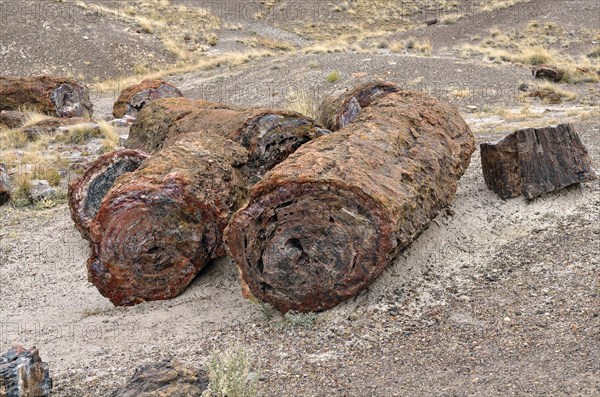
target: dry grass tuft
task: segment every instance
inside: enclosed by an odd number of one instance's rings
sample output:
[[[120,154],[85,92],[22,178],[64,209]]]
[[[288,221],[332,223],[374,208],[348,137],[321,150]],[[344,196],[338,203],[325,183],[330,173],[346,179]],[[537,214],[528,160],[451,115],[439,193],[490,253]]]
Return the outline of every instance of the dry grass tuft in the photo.
[[[206,370],[209,378],[209,385],[207,390],[203,393],[202,397],[255,397],[258,393],[258,374],[252,374],[252,362],[251,355],[242,348],[228,350],[222,354],[213,356],[210,361],[206,366]]]
[[[319,114],[320,100],[315,94],[311,92],[304,85],[296,89],[289,91],[287,96],[285,105],[286,109],[297,112],[305,116],[316,120]]]

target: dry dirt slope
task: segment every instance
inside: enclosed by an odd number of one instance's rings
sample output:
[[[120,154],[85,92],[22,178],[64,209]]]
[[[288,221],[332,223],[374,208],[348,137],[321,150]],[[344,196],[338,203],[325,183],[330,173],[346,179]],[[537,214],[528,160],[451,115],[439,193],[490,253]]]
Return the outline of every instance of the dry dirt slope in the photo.
[[[0,290],[3,351],[13,342],[38,345],[44,358],[50,362],[58,396],[101,396],[125,380],[139,364],[173,356],[200,366],[212,353],[233,345],[242,345],[253,352],[261,367],[261,389],[264,396],[404,396],[600,396],[599,339],[600,320],[599,237],[600,183],[594,182],[529,202],[519,198],[503,202],[485,188],[476,154],[449,212],[441,216],[370,289],[355,300],[319,315],[313,328],[281,328],[279,318],[266,322],[257,306],[241,298],[234,266],[225,259],[204,272],[183,295],[171,301],[147,303],[133,308],[115,308],[86,281],[84,262],[88,249],[71,224],[66,206],[40,212],[2,208]],[[600,132],[594,123],[576,125],[589,148],[597,165],[600,159]],[[485,141],[498,136],[481,136]]]

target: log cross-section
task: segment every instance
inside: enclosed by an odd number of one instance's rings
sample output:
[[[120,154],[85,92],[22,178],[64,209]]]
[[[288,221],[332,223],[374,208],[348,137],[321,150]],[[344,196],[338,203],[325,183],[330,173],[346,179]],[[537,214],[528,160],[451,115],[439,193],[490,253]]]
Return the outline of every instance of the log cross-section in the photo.
[[[452,202],[457,188],[457,182],[468,166],[475,144],[473,135],[456,108],[419,93],[399,91],[381,97],[362,110],[353,122],[342,129],[308,143],[269,172],[251,189],[248,203],[233,216],[226,232],[227,246],[240,271],[246,294],[270,303],[282,310],[317,311],[330,308],[364,289],[381,274],[397,254],[418,237],[438,213]]]

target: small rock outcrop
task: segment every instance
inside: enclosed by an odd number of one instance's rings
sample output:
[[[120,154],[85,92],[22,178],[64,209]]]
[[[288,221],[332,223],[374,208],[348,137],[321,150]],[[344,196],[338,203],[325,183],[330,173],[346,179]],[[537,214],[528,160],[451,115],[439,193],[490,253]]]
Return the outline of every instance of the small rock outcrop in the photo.
[[[31,181],[31,188],[29,193],[29,197],[31,201],[35,202],[44,199],[53,199],[56,195],[56,190],[50,186],[49,182],[45,180],[39,180],[35,179]]]
[[[52,380],[49,375],[48,363],[42,362],[38,351],[34,346],[30,351],[21,346],[15,346],[0,356],[0,397],[42,397],[49,396],[52,388]]]
[[[481,158],[485,182],[489,189],[495,192],[503,199],[511,198],[523,195],[530,200],[545,193],[553,192],[571,185],[596,179],[597,175],[591,167],[591,162],[588,152],[571,124],[560,125],[541,128],[530,128],[519,130],[496,142],[481,144]]]
[[[167,362],[162,363],[147,365],[138,368],[132,378],[123,387],[108,396],[111,397],[201,397],[203,392],[208,388],[209,380],[205,371],[188,367],[178,362]]]
[[[122,91],[119,96],[113,107],[113,117],[120,119],[127,115],[135,117],[142,108],[152,101],[161,98],[182,97],[183,95],[178,88],[167,82],[160,80],[147,79],[136,85],[131,86]]]

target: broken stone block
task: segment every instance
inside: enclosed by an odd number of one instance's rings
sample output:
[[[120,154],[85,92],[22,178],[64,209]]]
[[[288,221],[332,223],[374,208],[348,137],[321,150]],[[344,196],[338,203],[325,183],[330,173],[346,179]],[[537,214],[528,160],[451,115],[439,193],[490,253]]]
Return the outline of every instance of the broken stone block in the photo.
[[[553,192],[574,184],[590,181],[596,179],[597,175],[591,167],[591,161],[588,152],[571,124],[562,124],[557,126],[521,129],[496,142],[481,144],[481,157],[484,179],[489,189],[495,192],[504,199],[525,195],[529,200],[546,193]]]

